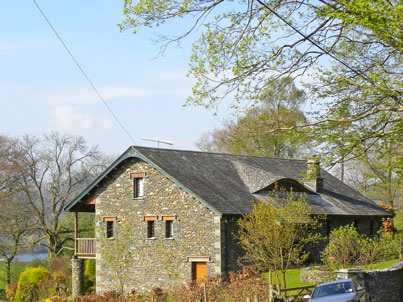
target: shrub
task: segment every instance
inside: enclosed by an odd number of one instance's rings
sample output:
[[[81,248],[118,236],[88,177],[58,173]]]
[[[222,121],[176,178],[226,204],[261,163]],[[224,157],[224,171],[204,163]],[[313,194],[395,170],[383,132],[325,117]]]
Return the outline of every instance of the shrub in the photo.
[[[398,239],[393,235],[380,231],[377,236],[373,238],[369,238],[366,236],[358,233],[354,226],[350,225],[346,225],[332,231],[329,237],[329,244],[322,253],[322,260],[329,268],[334,269],[353,267],[357,265],[369,265],[378,262],[391,259],[398,256],[400,247]]]
[[[60,257],[56,257],[51,259],[49,263],[49,271],[52,273],[57,271],[61,271],[67,274],[70,274],[71,272],[71,259],[67,256],[62,256]]]
[[[35,301],[38,295],[39,285],[40,281],[50,279],[50,274],[48,270],[43,267],[29,267],[23,272],[21,274],[19,278],[17,289],[14,300],[16,302]]]
[[[14,299],[18,284],[16,283],[10,283],[12,284],[7,284],[6,289],[6,296],[8,300],[13,301]]]
[[[89,259],[85,260],[84,282],[84,287],[85,293],[91,293],[95,291],[96,270],[96,264],[95,259]]]

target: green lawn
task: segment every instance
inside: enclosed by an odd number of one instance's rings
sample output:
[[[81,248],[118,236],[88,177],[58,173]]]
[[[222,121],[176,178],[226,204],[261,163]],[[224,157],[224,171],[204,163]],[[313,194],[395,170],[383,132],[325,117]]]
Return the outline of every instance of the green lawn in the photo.
[[[300,281],[300,269],[298,268],[294,268],[296,269],[288,269],[286,273],[286,278],[287,288],[299,287],[311,285],[312,284],[305,283]],[[279,272],[279,277],[282,282],[282,274],[283,273]],[[268,273],[265,273],[265,275],[268,279]],[[272,276],[273,278],[275,277],[273,276]]]
[[[299,267],[294,269],[288,269],[286,273],[286,276],[287,288],[299,287],[311,285],[313,284],[304,283],[300,281],[300,271]],[[389,260],[367,266],[361,266],[362,270],[367,270],[382,269],[387,268],[393,266],[393,264],[402,261],[398,259],[392,259],[394,260]],[[283,273],[279,272],[279,277],[282,282],[282,274]],[[269,273],[265,273],[265,276],[268,278]]]
[[[394,260],[389,260],[385,261],[370,265],[366,266],[361,266],[362,270],[371,270],[384,269],[393,266],[394,263],[397,263],[401,261],[402,260],[396,259],[392,259]]]
[[[20,273],[25,270],[26,267],[30,266],[30,263],[26,262],[13,262],[11,265],[11,283],[17,283]],[[5,288],[6,284],[6,276],[5,265],[2,263],[0,263],[0,289]]]

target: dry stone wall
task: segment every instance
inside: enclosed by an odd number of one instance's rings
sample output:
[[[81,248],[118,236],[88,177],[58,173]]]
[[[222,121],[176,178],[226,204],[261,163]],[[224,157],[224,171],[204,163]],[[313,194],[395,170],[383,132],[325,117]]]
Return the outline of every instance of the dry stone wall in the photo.
[[[210,261],[207,264],[207,274],[211,276],[221,273],[221,247],[220,243],[221,231],[221,218],[157,170],[147,163],[138,159],[128,159],[119,165],[96,190],[97,255],[96,282],[97,292],[101,292],[118,289],[119,285],[113,272],[117,268],[109,266],[103,255],[103,251],[100,238],[103,234],[102,228],[105,228],[103,217],[117,217],[117,221],[123,221],[132,225],[132,232],[129,246],[132,253],[132,262],[130,266],[131,275],[126,286],[127,289],[134,289],[139,292],[148,292],[155,287],[168,288],[183,284],[191,278],[191,263],[187,261],[189,257],[209,257]],[[144,182],[144,197],[133,198],[133,180],[129,175],[136,172],[145,173]],[[173,222],[173,239],[165,239],[165,223],[162,219],[163,216],[175,216],[176,218]],[[147,239],[147,222],[144,221],[146,216],[156,216],[155,227],[155,239]]]

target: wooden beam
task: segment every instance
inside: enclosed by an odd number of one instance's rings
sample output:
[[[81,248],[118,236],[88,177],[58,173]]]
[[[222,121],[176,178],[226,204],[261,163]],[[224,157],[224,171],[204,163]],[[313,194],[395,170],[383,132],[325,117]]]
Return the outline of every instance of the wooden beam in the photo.
[[[78,212],[74,212],[75,214],[74,231],[74,254],[76,254],[77,250],[77,246],[78,230]]]

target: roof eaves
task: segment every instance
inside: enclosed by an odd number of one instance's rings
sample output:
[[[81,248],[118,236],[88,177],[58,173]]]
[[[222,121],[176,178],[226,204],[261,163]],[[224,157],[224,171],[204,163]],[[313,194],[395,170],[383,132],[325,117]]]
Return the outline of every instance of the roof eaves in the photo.
[[[64,208],[64,211],[67,212],[84,197],[106,176],[107,175],[118,165],[123,161],[128,158],[136,156],[135,155],[135,151],[131,148],[133,147],[129,147],[128,149],[105,170],[90,184],[77,196]]]

